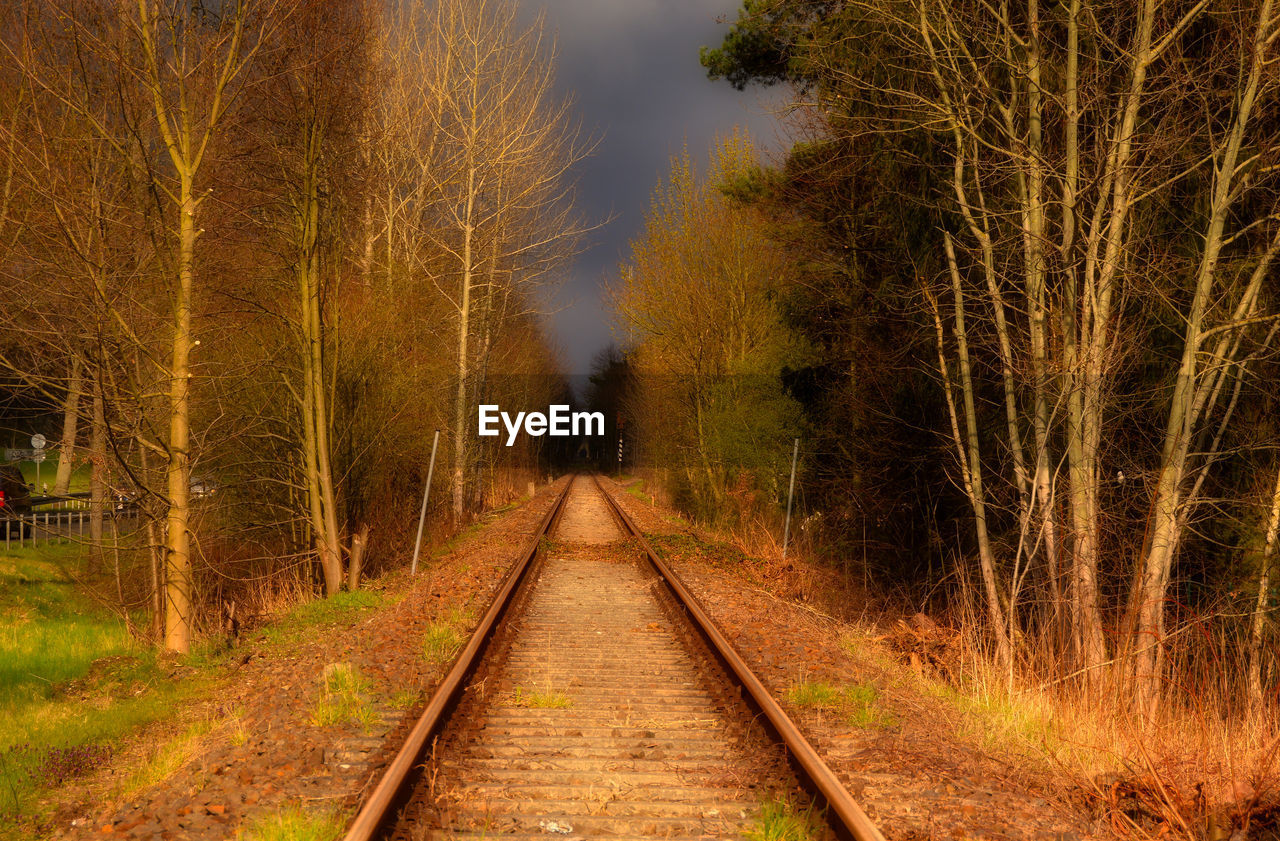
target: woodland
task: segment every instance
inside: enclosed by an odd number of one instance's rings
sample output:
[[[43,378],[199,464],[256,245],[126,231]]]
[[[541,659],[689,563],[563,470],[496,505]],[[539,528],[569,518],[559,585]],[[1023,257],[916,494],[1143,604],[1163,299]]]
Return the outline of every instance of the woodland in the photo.
[[[1280,253],[1280,10],[1272,0],[1000,0],[745,0],[723,43],[703,48],[701,63],[714,83],[783,93],[792,142],[782,155],[764,156],[742,132],[721,139],[703,172],[689,154],[675,160],[616,279],[613,304],[624,347],[599,361],[595,393],[621,408],[637,442],[636,461],[684,510],[776,551],[783,538],[793,440],[800,452],[790,551],[820,559],[909,613],[923,611],[965,635],[970,686],[1021,706],[1034,700],[1097,736],[1123,717],[1146,735],[1114,750],[1132,759],[1156,731],[1180,735],[1236,768],[1267,767],[1276,753],[1279,464],[1277,457],[1277,258]]]
[[[521,494],[538,469],[536,441],[507,449],[476,438],[470,426],[477,402],[544,407],[568,388],[537,315],[558,268],[574,253],[585,226],[574,214],[571,168],[591,148],[554,84],[550,39],[540,20],[522,24],[513,3],[478,0],[445,3],[281,0],[95,2],[4,3],[0,19],[0,381],[5,444],[21,448],[32,431],[45,431],[58,460],[49,494],[66,494],[77,471],[86,475],[91,573],[108,571],[105,594],[138,638],[175,653],[277,600],[357,588],[363,574],[380,572],[410,545],[437,432],[441,442],[428,534],[448,534],[483,509]],[[118,507],[137,514],[118,523]]]

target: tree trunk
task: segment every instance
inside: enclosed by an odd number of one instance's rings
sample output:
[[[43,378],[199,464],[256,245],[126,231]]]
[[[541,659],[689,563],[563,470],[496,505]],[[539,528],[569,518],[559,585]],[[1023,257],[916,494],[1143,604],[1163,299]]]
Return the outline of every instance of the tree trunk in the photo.
[[[367,547],[369,528],[367,523],[362,525],[358,532],[352,537],[348,570],[348,591],[356,591],[359,586],[363,569],[364,558]]]
[[[469,359],[469,335],[472,285],[474,268],[472,255],[474,230],[472,222],[474,209],[476,168],[473,164],[468,169],[466,207],[463,228],[463,238],[457,358],[457,384],[455,402],[454,435],[454,465],[452,481],[452,502],[455,524],[462,524],[465,501],[465,483],[468,450],[467,441]]]
[[[105,412],[104,401],[100,383],[95,381],[92,391],[92,411],[90,443],[91,470],[90,479],[90,557],[92,566],[96,568],[102,559],[104,531],[103,526],[107,498],[106,468],[107,464]]]
[[[63,405],[63,421],[58,463],[53,490],[54,495],[65,495],[68,491],[71,477],[74,466],[78,421],[79,402],[83,385],[83,366],[79,355],[73,357],[67,395]]]
[[[1209,216],[1190,309],[1186,322],[1182,355],[1170,404],[1159,474],[1151,509],[1150,535],[1136,588],[1131,597],[1131,615],[1137,618],[1131,643],[1135,652],[1134,673],[1139,700],[1152,714],[1158,701],[1161,677],[1159,665],[1164,631],[1164,606],[1176,547],[1180,539],[1182,493],[1190,443],[1194,439],[1202,405],[1197,396],[1199,382],[1204,373],[1199,363],[1204,318],[1214,299],[1217,266],[1224,241],[1224,231],[1228,214],[1237,197],[1238,161],[1266,62],[1264,56],[1271,23],[1271,0],[1264,0],[1260,5],[1249,72],[1220,157],[1215,159],[1215,173]]]
[[[195,243],[197,236],[195,224],[195,200],[191,172],[180,172],[180,211],[177,284],[174,297],[175,307],[170,368],[168,465],[167,470],[168,500],[167,530],[165,535],[167,600],[165,648],[184,655],[189,651],[192,632],[192,570],[189,527],[190,464],[190,373],[189,358],[192,345],[191,325]]]
[[[329,447],[328,418],[324,372],[324,327],[322,318],[318,238],[320,215],[319,178],[319,129],[314,124],[309,128],[296,233],[296,255],[303,390],[303,462],[308,492],[308,508],[311,532],[324,580],[326,595],[331,596],[340,591],[342,583],[341,545],[338,532]]]
[[[945,237],[946,256],[951,275],[954,300],[955,331],[960,372],[960,382],[965,421],[965,433],[963,442],[957,439],[957,447],[963,450],[967,464],[965,488],[973,509],[976,539],[989,619],[996,642],[998,659],[1003,670],[1011,675],[1012,665],[1012,654],[1004,610],[1000,602],[995,559],[988,532],[985,492],[982,479],[981,458],[975,400],[968,346],[962,286],[950,234]]]
[[[1257,709],[1261,709],[1264,702],[1262,675],[1263,643],[1265,634],[1272,565],[1275,552],[1277,533],[1280,529],[1280,470],[1278,470],[1270,506],[1270,510],[1260,565],[1256,598],[1250,625],[1248,648],[1248,681],[1250,702]]]

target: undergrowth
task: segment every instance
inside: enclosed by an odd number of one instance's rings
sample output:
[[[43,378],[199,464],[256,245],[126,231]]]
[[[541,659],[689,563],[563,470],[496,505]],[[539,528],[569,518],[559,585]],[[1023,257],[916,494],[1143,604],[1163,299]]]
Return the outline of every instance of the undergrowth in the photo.
[[[950,712],[951,729],[957,739],[980,747],[984,752],[1052,775],[1110,824],[1135,837],[1219,837],[1280,838],[1280,729],[1274,711],[1231,709],[1222,700],[1231,693],[1173,691],[1153,718],[1128,712],[1132,702],[1101,679],[1091,688],[1044,679],[1043,675],[1063,672],[1061,665],[1023,661],[1012,675],[1000,669],[983,645],[966,634],[943,666],[923,669],[906,667],[868,632],[842,640],[852,655],[879,665],[905,689],[934,699]]]
[[[197,670],[180,681],[171,677],[170,663],[132,641],[122,618],[100,607],[80,591],[74,579],[84,574],[84,559],[76,545],[59,545],[11,551],[0,557],[0,839],[30,839],[29,822],[45,816],[41,793],[94,773],[114,759],[123,738],[142,726],[169,716],[177,706],[208,686],[207,675]]]

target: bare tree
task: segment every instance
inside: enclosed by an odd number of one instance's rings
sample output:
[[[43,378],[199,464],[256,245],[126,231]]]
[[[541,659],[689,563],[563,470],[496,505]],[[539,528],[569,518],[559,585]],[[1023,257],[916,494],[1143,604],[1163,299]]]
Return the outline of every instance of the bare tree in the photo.
[[[572,218],[570,168],[587,152],[570,117],[567,103],[555,100],[551,59],[540,20],[522,30],[512,3],[495,0],[468,0],[427,9],[417,6],[400,7],[392,25],[391,68],[397,79],[391,86],[399,112],[390,122],[407,144],[408,162],[395,170],[418,180],[388,186],[387,246],[392,249],[392,227],[398,225],[413,242],[404,252],[414,274],[433,285],[452,305],[456,317],[453,428],[452,504],[455,521],[463,519],[472,454],[467,443],[479,373],[497,325],[514,314],[509,304],[517,299],[519,312],[537,303],[534,288],[571,250],[583,227]],[[506,290],[523,288],[515,299]]]
[[[1018,535],[1011,557],[996,562],[985,527],[991,502],[971,493],[991,623],[1013,629],[1019,589],[1033,557],[1039,559],[1055,616],[1069,615],[1076,669],[1093,681],[1109,659],[1099,578],[1103,549],[1103,489],[1115,471],[1104,466],[1107,436],[1114,422],[1114,373],[1129,349],[1123,336],[1154,329],[1141,306],[1172,312],[1182,325],[1181,354],[1162,408],[1164,434],[1150,473],[1150,514],[1126,606],[1123,644],[1140,697],[1151,710],[1159,695],[1166,595],[1177,550],[1234,409],[1240,376],[1254,354],[1250,326],[1271,317],[1259,292],[1276,254],[1273,168],[1275,74],[1269,73],[1280,24],[1272,1],[1103,4],[1074,0],[1049,7],[1035,0],[999,4],[877,0],[852,7],[895,55],[889,73],[854,76],[837,40],[814,58],[832,84],[816,93],[839,90],[891,105],[897,124],[932,133],[947,143],[943,222],[959,249],[935,261],[951,278],[957,355],[962,355],[961,303],[991,339],[1007,454],[999,470],[1011,492],[1011,520]],[[1148,234],[1158,199],[1176,190],[1188,204],[1195,194],[1206,210],[1187,220],[1199,233],[1173,247]],[[1189,34],[1204,26],[1219,27],[1225,43],[1247,44],[1186,57],[1204,45]],[[1059,556],[1070,559],[1066,588],[1060,587]],[[961,375],[958,385],[966,402],[977,394]],[[961,472],[975,479],[985,467],[971,461]],[[987,571],[1005,593],[991,596]],[[840,109],[839,101],[817,101],[819,108]],[[1118,38],[1118,49],[1098,48]]]

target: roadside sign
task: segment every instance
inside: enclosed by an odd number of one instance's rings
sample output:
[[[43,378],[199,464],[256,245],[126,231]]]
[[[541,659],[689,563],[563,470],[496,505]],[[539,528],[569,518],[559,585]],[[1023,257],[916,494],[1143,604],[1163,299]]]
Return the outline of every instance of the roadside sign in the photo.
[[[5,461],[24,461],[33,459],[37,451],[32,449],[20,448],[6,448],[4,451]]]
[[[47,453],[43,450],[37,450],[32,454],[31,460],[38,464],[42,462],[46,459]]]
[[[31,438],[31,445],[36,450],[42,450],[47,444],[46,438],[42,434],[36,433]]]

